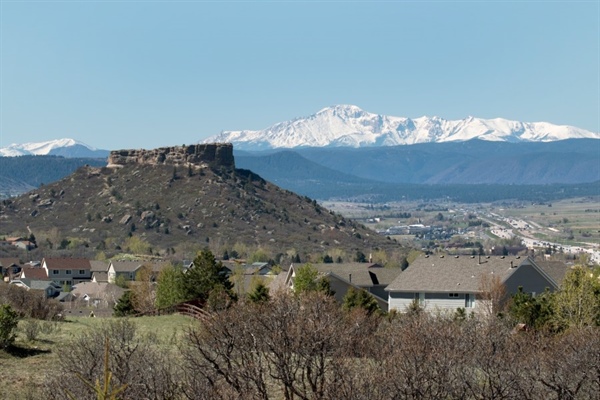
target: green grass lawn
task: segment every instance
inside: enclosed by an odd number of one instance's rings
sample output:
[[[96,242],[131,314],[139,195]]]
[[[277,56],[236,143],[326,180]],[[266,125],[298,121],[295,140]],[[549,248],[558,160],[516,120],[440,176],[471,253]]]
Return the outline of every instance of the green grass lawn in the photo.
[[[18,334],[13,350],[6,352],[0,351],[0,399],[10,400],[23,399],[39,399],[36,395],[36,389],[41,386],[47,372],[51,372],[60,357],[61,349],[68,345],[71,339],[87,331],[106,323],[114,318],[69,317],[65,322],[55,323],[56,329],[49,333],[40,333],[37,339],[33,341],[28,341],[24,332],[26,321],[20,321]],[[131,318],[137,326],[138,332],[143,335],[149,334],[156,335],[157,344],[175,346],[187,328],[198,323],[188,317],[180,315],[168,315],[164,316]]]

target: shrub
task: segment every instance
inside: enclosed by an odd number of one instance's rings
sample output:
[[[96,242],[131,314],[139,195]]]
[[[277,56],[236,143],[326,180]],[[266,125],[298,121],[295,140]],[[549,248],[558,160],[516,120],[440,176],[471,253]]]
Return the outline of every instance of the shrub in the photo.
[[[13,344],[16,336],[15,331],[17,327],[19,319],[17,312],[14,311],[11,306],[7,304],[3,304],[0,308],[0,348],[5,349]]]

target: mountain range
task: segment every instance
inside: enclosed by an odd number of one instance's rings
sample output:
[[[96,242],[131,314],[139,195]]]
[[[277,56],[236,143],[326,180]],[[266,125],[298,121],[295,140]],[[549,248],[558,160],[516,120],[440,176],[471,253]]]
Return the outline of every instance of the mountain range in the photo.
[[[450,196],[430,185],[585,185],[581,193],[588,193],[594,182],[600,181],[600,140],[599,134],[568,126],[558,126],[543,122],[527,123],[496,119],[487,120],[471,117],[458,121],[448,121],[437,117],[405,118],[368,113],[355,106],[338,105],[326,108],[309,117],[280,123],[261,131],[224,132],[203,142],[233,142],[237,166],[254,172],[285,189],[320,200],[331,198],[357,198],[367,193],[378,193],[388,201],[401,197],[409,185],[428,185],[422,188],[412,187],[412,197],[430,198]],[[105,166],[108,150],[99,150],[70,138],[40,143],[14,144],[0,150],[0,169],[0,198],[14,195],[64,177],[82,165]],[[523,198],[522,192],[508,186],[501,190],[493,190],[486,199]],[[483,192],[478,189],[475,197],[468,195],[474,188],[455,188],[453,198],[474,202]],[[544,193],[547,188],[534,189]],[[551,192],[541,197],[549,198]]]
[[[500,118],[484,119],[470,116],[461,120],[448,120],[438,117],[430,117],[410,118],[381,115],[367,112],[354,105],[337,105],[325,108],[310,116],[279,123],[262,130],[223,131],[202,141],[203,143],[220,142],[232,142],[237,150],[254,151],[281,148],[326,147],[351,147],[355,148],[406,145],[425,143],[460,142],[475,139],[497,142],[546,142],[570,139],[600,139],[600,134],[570,126],[552,124],[545,122],[526,122],[512,121]]]
[[[50,155],[67,157],[72,158],[103,158],[108,157],[109,151],[105,150],[97,149],[82,142],[68,138],[60,139],[42,142],[18,144],[12,144],[6,147],[0,148],[0,157],[13,157],[29,155]]]

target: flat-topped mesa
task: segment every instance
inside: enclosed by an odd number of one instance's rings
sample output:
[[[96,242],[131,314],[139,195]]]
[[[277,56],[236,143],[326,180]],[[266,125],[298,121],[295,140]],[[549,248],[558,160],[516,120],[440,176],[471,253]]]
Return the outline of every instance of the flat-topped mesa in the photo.
[[[204,164],[213,167],[235,168],[233,152],[233,145],[230,143],[213,143],[211,144],[200,144],[185,146],[165,147],[149,150],[140,149],[138,150],[121,150],[111,151],[108,160],[108,167],[114,167],[132,164],[137,164],[158,165],[162,164],[175,165],[200,165]]]

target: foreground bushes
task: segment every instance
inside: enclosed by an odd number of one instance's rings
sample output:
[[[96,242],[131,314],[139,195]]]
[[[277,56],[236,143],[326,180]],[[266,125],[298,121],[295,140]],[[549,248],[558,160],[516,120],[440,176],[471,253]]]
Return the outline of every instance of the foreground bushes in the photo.
[[[46,320],[60,319],[60,314],[63,308],[61,304],[57,301],[52,299],[46,299],[41,291],[33,290],[29,291],[23,288],[0,281],[0,304],[8,304],[18,313],[20,317],[32,318]]]
[[[126,320],[110,322],[105,328],[76,339],[72,345],[65,347],[58,373],[48,384],[49,398],[64,398],[65,387],[82,399],[94,397],[73,376],[79,374],[89,381],[102,380],[102,357],[104,338],[109,337],[111,344],[110,366],[115,385],[128,385],[122,398],[233,399],[491,399],[594,399],[600,391],[600,335],[597,328],[572,329],[558,335],[515,331],[502,320],[457,320],[420,314],[411,314],[388,317],[368,316],[362,311],[345,312],[331,299],[317,293],[309,293],[301,296],[278,297],[260,304],[237,304],[221,313],[209,316],[187,332],[176,353],[171,353],[163,346],[153,345],[152,338],[138,337],[134,324]]]

